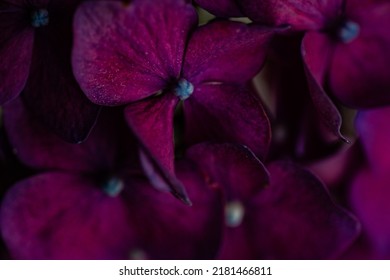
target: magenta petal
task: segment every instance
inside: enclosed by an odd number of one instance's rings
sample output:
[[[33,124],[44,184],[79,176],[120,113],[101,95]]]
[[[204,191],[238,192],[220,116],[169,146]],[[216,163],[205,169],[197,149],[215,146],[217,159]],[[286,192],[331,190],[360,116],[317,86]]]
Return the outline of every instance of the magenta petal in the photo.
[[[132,139],[124,120],[115,115],[111,115],[103,112],[96,126],[87,141],[81,144],[71,144],[64,141],[56,135],[49,131],[39,123],[34,120],[29,113],[23,106],[23,104],[19,98],[4,106],[4,124],[11,144],[19,159],[25,164],[36,169],[54,169],[78,171],[93,171],[97,169],[106,169],[112,167],[117,159],[118,153],[129,155],[126,151],[119,146],[120,141],[125,141],[130,142]],[[134,139],[131,143],[135,149]],[[136,151],[132,151],[132,154],[136,155]]]
[[[246,220],[247,231],[252,233],[254,239],[252,245],[257,258],[272,259],[324,259],[338,257],[356,238],[359,233],[360,227],[355,218],[334,204],[322,183],[310,173],[288,162],[276,162],[267,167],[271,176],[270,186],[262,191],[255,199],[249,202]]]
[[[368,170],[362,170],[355,179],[352,185],[351,196],[351,203],[356,214],[361,221],[365,232],[368,236],[371,247],[377,256],[377,258],[384,258],[388,259],[390,256],[390,217],[388,214],[390,211],[389,196],[390,198],[390,182],[388,172],[382,174]]]
[[[184,104],[186,141],[188,145],[199,143],[205,141],[230,142],[248,146],[259,158],[264,159],[268,151],[271,135],[269,121],[260,102],[253,91],[248,87],[244,87],[225,85],[204,84],[196,87],[194,94]]]
[[[362,143],[367,158],[371,167],[375,170],[385,174],[390,171],[390,152],[389,148],[390,138],[390,131],[387,129],[390,121],[390,108],[388,107],[381,108],[367,111],[360,111],[356,120],[356,127]]]
[[[369,6],[354,12],[350,16],[350,20],[359,25],[359,34],[356,39],[348,43],[340,43],[336,45],[330,71],[330,79],[331,87],[336,97],[349,106],[360,108],[366,108],[390,104],[390,73],[389,69],[390,61],[390,55],[388,51],[390,47],[390,35],[389,31],[390,25],[390,3],[379,5],[373,3]],[[359,8],[360,3],[357,4]]]
[[[269,41],[274,33],[272,30],[257,26],[249,26],[238,22],[222,21],[216,21],[199,28],[195,31],[190,40],[187,49],[183,71],[185,77],[195,85],[208,82],[243,83],[254,77],[261,69],[264,62],[265,55]]]
[[[340,131],[342,120],[338,110],[324,90],[323,86],[328,64],[333,46],[329,38],[325,35],[314,32],[308,32],[305,36],[302,43],[302,48],[301,50],[303,58],[311,96],[315,106],[319,113],[322,120],[327,128],[335,135],[345,140]]]
[[[145,171],[151,182],[157,189],[164,190],[170,190],[175,195],[187,203],[190,203],[182,185],[175,177],[174,162],[174,138],[173,121],[175,108],[178,102],[178,98],[173,93],[163,93],[162,95],[153,97],[127,106],[125,110],[126,119],[133,132],[139,140],[143,151],[141,155],[141,162]]]
[[[134,0],[127,6],[122,3],[101,1],[95,2],[91,1],[82,4],[76,15],[74,24],[75,40],[73,59],[74,72],[82,88],[93,102],[102,105],[114,105],[123,104],[142,99],[153,94],[166,87],[170,79],[179,77],[188,33],[197,23],[197,16],[194,8],[183,0],[165,0],[161,1],[145,0]]]
[[[60,173],[47,173],[23,181],[14,186],[7,195],[1,209],[1,228],[3,236],[12,256],[17,259],[125,259],[134,244],[134,233],[126,205],[119,197],[113,198],[108,196],[89,180],[84,177]]]
[[[250,150],[241,145],[225,144],[217,144],[205,143],[194,146],[188,150],[187,157],[195,162],[204,175],[208,184],[213,187],[222,189],[226,194],[228,200],[236,200],[245,201],[251,198],[255,195],[267,185],[269,180],[268,174],[263,165],[253,154]]]
[[[219,17],[226,17],[224,18],[233,17],[239,17],[243,16],[236,2],[236,0],[212,0],[214,1],[206,0],[195,0],[196,3],[204,9],[215,15]]]
[[[191,207],[185,205],[173,197],[157,191],[148,185],[140,185],[138,189],[129,188],[127,203],[136,207],[131,209],[136,217],[142,241],[139,250],[146,252],[147,258],[152,259],[210,259],[214,258],[217,252],[221,238],[222,228],[223,206],[221,194],[218,189],[211,188],[204,182],[203,177],[196,172],[196,167],[187,163],[180,163],[177,167],[177,174],[179,178],[186,186],[193,203]]]
[[[341,0],[329,0],[325,1],[321,0],[312,0],[308,1],[294,0],[241,0],[236,2],[238,2],[243,13],[248,16],[254,21],[275,26],[286,25],[291,25],[293,29],[300,30],[316,30],[324,28],[328,22],[328,21],[341,14],[343,1]]]
[[[24,26],[23,17],[26,15],[21,11],[14,7],[8,9],[17,10],[13,12],[6,10],[2,12],[0,7],[1,16],[0,23],[0,76],[0,104],[3,104],[19,95],[24,87],[29,73],[31,60],[34,36],[33,29]]]

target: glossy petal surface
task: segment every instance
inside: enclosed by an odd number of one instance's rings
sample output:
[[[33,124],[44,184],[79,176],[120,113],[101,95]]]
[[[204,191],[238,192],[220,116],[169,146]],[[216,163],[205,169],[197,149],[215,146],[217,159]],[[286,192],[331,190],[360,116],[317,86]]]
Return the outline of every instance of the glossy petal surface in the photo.
[[[165,88],[171,79],[178,78],[181,70],[184,51],[189,31],[197,25],[197,16],[194,8],[183,0],[166,0],[162,1],[142,0],[136,0],[128,5],[116,2],[87,2],[82,4],[75,17],[74,29],[75,33],[75,44],[73,56],[74,72],[82,88],[93,102],[102,105],[114,105],[123,104],[142,99]]]

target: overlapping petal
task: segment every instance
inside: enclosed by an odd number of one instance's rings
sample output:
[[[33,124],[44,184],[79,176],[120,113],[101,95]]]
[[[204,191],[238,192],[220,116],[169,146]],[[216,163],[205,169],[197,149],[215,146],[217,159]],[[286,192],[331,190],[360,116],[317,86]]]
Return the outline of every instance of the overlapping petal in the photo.
[[[178,102],[177,97],[173,94],[167,93],[128,105],[125,110],[125,114],[127,122],[139,141],[142,149],[141,160],[144,169],[152,184],[157,188],[161,190],[172,191],[174,195],[181,199],[186,203],[191,204],[182,185],[175,177],[174,162],[174,142],[173,121],[175,108]]]
[[[267,44],[276,30],[255,26],[249,26],[242,23],[225,21],[216,21],[198,28],[190,38],[185,56],[185,60],[183,68],[183,76],[188,80],[192,82],[195,86],[201,83],[221,82],[232,84],[237,83],[242,84],[253,78],[261,69],[263,65],[268,44]]]
[[[136,0],[128,5],[116,2],[87,2],[83,4],[76,14],[74,23],[75,43],[73,57],[73,66],[76,77],[87,96],[95,103],[103,105],[113,105],[124,104],[145,98],[167,87],[172,79],[178,78],[181,70],[184,52],[188,34],[197,25],[197,16],[193,7],[184,0],[153,1],[149,0]]]
[[[331,19],[341,14],[343,2],[342,0],[327,0],[329,1],[317,0],[304,1],[296,0],[244,0],[236,2],[240,5],[242,12],[256,22],[263,23],[275,26],[286,25],[291,25],[294,30],[318,30],[326,26]]]
[[[228,142],[246,145],[258,156],[262,159],[266,158],[271,138],[270,124],[262,105],[258,98],[250,87],[221,84],[204,84],[197,87],[193,95],[189,100],[184,103],[185,125],[186,142],[188,146],[205,141]]]
[[[323,259],[338,257],[357,237],[360,231],[360,226],[355,218],[342,209],[335,205],[321,182],[310,173],[289,162],[277,162],[267,166],[270,173],[270,186],[263,191],[253,200],[248,203],[247,232],[253,232],[256,237],[253,243],[254,254],[256,258],[275,259]]]
[[[324,123],[333,134],[343,139],[345,138],[340,134],[341,123],[342,121],[340,113],[330,98],[325,92],[323,88],[324,81],[328,64],[332,54],[333,44],[327,36],[316,32],[308,32],[305,36],[302,43],[302,54],[309,87],[313,102],[319,113]]]
[[[17,99],[4,107],[4,121],[7,133],[14,151],[22,162],[35,169],[58,169],[74,171],[92,171],[98,169],[111,168],[122,158],[118,155],[124,155],[133,159],[137,156],[136,145],[134,140],[122,118],[115,112],[108,110],[103,112],[98,124],[93,131],[87,141],[81,144],[71,144],[64,141],[56,135],[50,132],[32,117],[24,107],[21,99]]]
[[[212,188],[206,183],[201,173],[198,173],[196,166],[188,162],[179,162],[177,166],[177,171],[178,177],[186,187],[193,203],[191,207],[185,205],[173,197],[157,191],[144,184],[139,185],[137,189],[129,189],[127,204],[136,206],[131,208],[131,212],[136,213],[136,219],[140,229],[140,233],[142,240],[139,245],[138,249],[145,251],[148,258],[153,259],[213,259],[217,253],[219,247],[223,223],[223,202],[220,190]]]
[[[1,11],[0,27],[1,31],[0,36],[0,57],[1,61],[0,68],[0,104],[3,104],[19,95],[25,86],[29,72],[32,53],[32,49],[34,37],[34,33],[32,27],[26,27],[24,24],[24,18],[26,15],[23,9],[16,7],[10,4],[0,3],[0,13]]]
[[[77,176],[65,173],[45,173],[20,182],[12,188],[4,200],[1,210],[1,226],[2,234],[13,258],[20,259],[122,259],[127,258],[129,252],[135,241],[134,227],[131,223],[127,209],[126,203],[119,198],[113,198],[106,195],[90,180],[86,177]]]
[[[390,74],[389,70],[390,60],[390,56],[388,50],[390,47],[390,35],[389,31],[390,25],[390,3],[371,3],[371,5],[362,5],[360,2],[351,7],[347,18],[359,26],[359,33],[356,39],[350,42],[337,44],[335,48],[329,71],[329,79],[332,90],[336,97],[346,105],[359,108],[366,108],[382,106],[385,104],[390,104]]]

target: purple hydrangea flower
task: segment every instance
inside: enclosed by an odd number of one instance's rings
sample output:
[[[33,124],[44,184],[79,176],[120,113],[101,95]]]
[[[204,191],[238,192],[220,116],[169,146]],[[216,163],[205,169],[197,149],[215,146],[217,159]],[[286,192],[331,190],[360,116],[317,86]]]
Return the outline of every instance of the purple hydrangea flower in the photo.
[[[217,252],[221,228],[221,218],[223,209],[219,191],[208,187],[203,181],[195,166],[188,161],[176,164],[178,177],[185,183],[194,205],[189,207],[172,197],[153,189],[134,164],[137,148],[124,120],[115,111],[103,111],[94,130],[86,142],[79,145],[68,144],[46,130],[31,119],[19,100],[6,106],[5,123],[12,145],[23,162],[36,169],[39,173],[16,183],[7,193],[1,205],[0,218],[0,230],[12,257],[18,259],[125,259],[129,258],[174,259],[189,258],[187,259],[212,258]]]
[[[234,5],[243,14],[250,17],[255,22],[274,26],[289,25],[296,31],[306,31],[302,46],[302,54],[305,64],[310,88],[313,100],[328,127],[337,135],[341,125],[341,117],[333,103],[324,90],[324,85],[329,85],[331,93],[348,106],[359,108],[375,107],[390,103],[390,78],[388,66],[390,62],[390,57],[387,50],[390,45],[390,37],[388,32],[390,7],[388,1],[352,0],[338,0],[322,1],[318,0],[304,1],[289,0],[263,1],[249,0],[237,1],[231,0],[209,1],[197,0],[199,4],[223,16],[232,16],[231,10],[224,9],[226,5]]]
[[[25,104],[34,116],[68,141],[77,142],[84,140],[95,122],[100,107],[91,103],[82,92],[73,75],[70,60],[72,44],[72,21],[74,12],[81,0],[62,1],[52,0],[27,1],[21,0],[0,0],[0,7],[0,60],[0,105],[8,102],[21,94]]]
[[[266,169],[257,158],[247,149],[229,144],[222,145],[208,144],[201,144],[190,149],[188,157],[195,161],[207,176],[209,184],[223,190],[225,199],[225,225],[224,234],[218,258],[227,259],[319,259],[339,257],[355,240],[360,232],[360,226],[356,219],[334,203],[323,185],[314,175],[292,163],[283,161],[270,163]]]
[[[171,181],[174,173],[174,159],[173,125],[174,111],[182,100],[185,119],[185,140],[188,145],[207,140],[228,141],[245,144],[263,159],[268,148],[270,136],[269,123],[259,100],[246,84],[262,67],[267,42],[274,32],[270,29],[245,25],[237,22],[217,21],[197,28],[197,15],[192,5],[183,0],[166,0],[162,1],[136,0],[129,5],[105,2],[85,2],[79,9],[75,18],[75,46],[73,54],[73,64],[76,77],[88,97],[96,104],[108,106],[128,104],[125,111],[128,123],[141,142],[151,164],[165,181]],[[170,186],[175,194],[187,201],[181,184],[176,183]],[[163,180],[151,180],[156,183]]]

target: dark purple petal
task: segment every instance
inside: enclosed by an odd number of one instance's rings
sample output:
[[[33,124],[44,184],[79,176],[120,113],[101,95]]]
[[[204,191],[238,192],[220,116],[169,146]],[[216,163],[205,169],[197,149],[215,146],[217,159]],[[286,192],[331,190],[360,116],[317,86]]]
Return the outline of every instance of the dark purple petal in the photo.
[[[252,233],[254,254],[256,258],[273,259],[324,259],[337,257],[355,240],[359,232],[360,227],[355,218],[334,204],[322,183],[310,173],[288,162],[278,162],[267,166],[270,173],[270,186],[259,193],[257,197],[247,203],[246,217],[243,222],[247,228],[247,231]]]
[[[142,149],[141,160],[144,170],[150,181],[157,189],[164,190],[170,190],[175,195],[186,203],[190,203],[183,186],[175,177],[174,162],[174,138],[173,121],[175,108],[178,102],[178,98],[173,94],[168,92],[161,95],[128,105],[125,110],[126,120],[139,141]]]
[[[254,196],[268,184],[268,174],[263,165],[253,154],[250,150],[241,145],[225,144],[217,144],[205,143],[194,146],[187,151],[187,158],[195,162],[203,174],[207,183],[214,188],[221,188],[226,194],[227,201],[233,201],[237,200],[246,201]]]
[[[73,57],[73,63],[75,74],[82,88],[93,102],[102,105],[114,105],[123,104],[142,99],[167,87],[171,79],[178,78],[180,74],[185,47],[189,31],[197,25],[197,16],[194,8],[183,0],[165,0],[161,1],[145,0],[136,0],[128,5],[116,2],[87,2],[82,4],[75,17],[74,29],[75,35],[75,43]]]
[[[310,91],[312,99],[316,108],[317,109],[324,124],[333,134],[345,140],[340,131],[342,119],[338,110],[324,90],[323,86],[326,73],[333,46],[329,38],[325,35],[315,32],[309,32],[304,37],[302,44],[302,54]]]
[[[185,205],[173,197],[155,190],[148,185],[141,184],[136,188],[128,188],[128,196],[126,201],[135,217],[142,241],[139,245],[138,250],[145,252],[148,259],[211,259],[215,257],[218,249],[221,237],[223,225],[223,205],[221,193],[218,189],[211,188],[204,182],[203,177],[198,175],[196,167],[187,163],[180,163],[177,167],[177,174],[179,178],[185,185],[193,203],[191,207]]]
[[[242,12],[256,22],[263,23],[275,26],[286,25],[291,25],[294,30],[316,30],[321,29],[326,26],[329,21],[341,14],[343,0],[327,0],[329,1],[317,0],[304,1],[298,0],[242,0],[238,2],[241,8]]]
[[[18,8],[4,3],[0,3],[0,11],[1,15],[0,22],[0,77],[0,104],[3,104],[19,95],[25,86],[29,72],[33,46],[34,34],[32,27],[26,26],[24,19],[26,15],[22,8]]]
[[[388,214],[390,211],[389,196],[390,198],[390,179],[387,173],[374,172],[367,169],[368,170],[362,170],[353,182],[351,192],[351,203],[356,214],[361,221],[364,229],[369,238],[369,243],[371,247],[379,257],[386,258],[390,258],[390,217]]]
[[[243,16],[236,2],[236,0],[215,0],[211,1],[209,0],[195,0],[196,3],[204,9],[215,15],[219,17],[239,17]]]
[[[78,1],[63,1],[56,6],[50,7],[49,12],[49,25],[37,28],[35,32],[34,47],[30,73],[26,86],[22,94],[24,102],[32,115],[47,126],[51,130],[69,142],[76,143],[85,140],[96,121],[97,116],[99,112],[99,107],[90,102],[81,90],[74,77],[71,66],[72,32],[72,17]]]
[[[12,188],[5,198],[1,210],[1,225],[2,235],[13,258],[20,259],[122,259],[127,258],[130,250],[134,245],[135,240],[134,227],[131,223],[126,204],[118,197],[109,197],[96,185],[85,177],[71,175],[64,173],[46,173],[20,182]]]
[[[188,45],[183,70],[184,77],[196,86],[200,83],[207,83],[221,82],[233,84],[238,83],[242,84],[254,77],[261,69],[264,62],[265,54],[269,41],[274,33],[273,29],[268,29],[257,26],[249,26],[242,23],[226,21],[216,21],[198,28],[194,33],[191,38]]]
[[[205,84],[196,87],[194,94],[184,103],[185,123],[185,129],[186,139],[188,146],[205,141],[230,142],[248,146],[256,155],[262,159],[266,157],[268,150],[271,137],[270,125],[261,103],[252,90],[248,87],[224,85]]]
[[[115,112],[105,111],[101,115],[97,125],[94,129],[87,141],[81,144],[71,144],[64,141],[56,135],[52,133],[32,118],[28,111],[24,109],[21,99],[17,99],[12,102],[4,106],[4,125],[14,151],[21,161],[31,167],[38,169],[56,169],[78,171],[93,171],[99,169],[104,169],[113,168],[116,162],[120,160],[119,154],[125,157],[130,157],[134,158],[137,154],[136,149],[136,145],[121,115]]]
[[[348,18],[352,22],[358,25],[358,34],[356,38],[349,42],[345,43],[340,42],[335,48],[330,69],[330,83],[335,96],[347,105],[359,108],[366,108],[390,104],[390,73],[389,69],[390,61],[390,55],[388,51],[390,47],[390,35],[389,31],[390,25],[390,3],[379,5],[372,3],[371,5],[352,11]],[[360,4],[355,8],[359,8]]]
[[[361,140],[365,154],[371,168],[382,173],[388,173],[390,170],[390,152],[389,148],[390,138],[390,131],[387,129],[390,121],[390,111],[389,107],[385,107],[367,111],[360,111],[356,120],[356,128]]]

